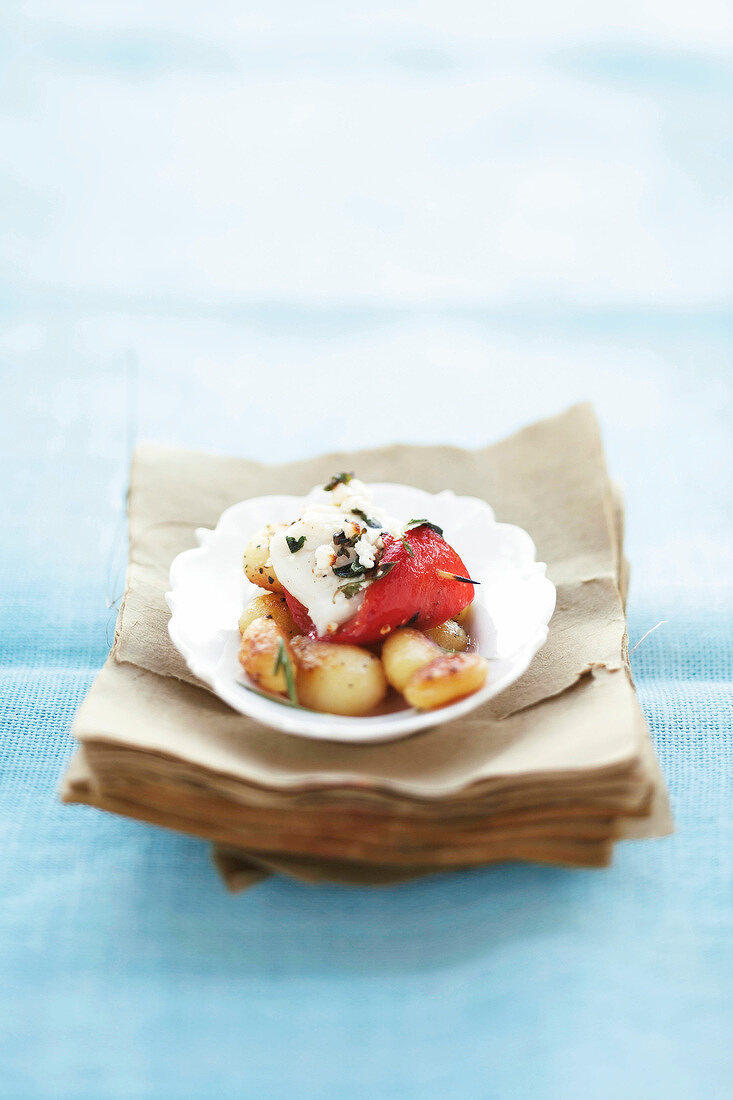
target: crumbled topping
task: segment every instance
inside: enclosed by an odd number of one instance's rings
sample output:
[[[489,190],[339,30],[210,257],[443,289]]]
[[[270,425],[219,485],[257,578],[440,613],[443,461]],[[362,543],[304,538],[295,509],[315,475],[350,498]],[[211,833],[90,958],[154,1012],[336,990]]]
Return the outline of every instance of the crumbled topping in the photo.
[[[382,540],[378,532],[373,532],[377,535],[377,539],[370,539],[366,533],[356,542],[354,549],[360,564],[368,569],[372,568],[375,564],[379,552],[382,548]]]
[[[324,574],[334,563],[336,559],[336,552],[332,544],[322,544],[316,548],[315,555],[314,572]]]

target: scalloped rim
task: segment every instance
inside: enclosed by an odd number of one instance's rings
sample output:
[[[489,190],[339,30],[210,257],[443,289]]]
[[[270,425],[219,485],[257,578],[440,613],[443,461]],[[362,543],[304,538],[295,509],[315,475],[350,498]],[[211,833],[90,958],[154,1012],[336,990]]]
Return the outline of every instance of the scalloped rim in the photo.
[[[221,652],[215,659],[188,643],[186,625],[186,604],[190,596],[191,570],[205,570],[221,540],[235,535],[242,545],[267,519],[257,520],[255,513],[273,516],[298,508],[303,497],[285,496],[256,497],[230,506],[221,514],[215,529],[200,528],[195,531],[200,545],[180,553],[170,566],[170,590],[164,595],[171,612],[168,626],[169,636],[192,673],[233,709],[263,724],[294,736],[351,743],[373,743],[398,739],[461,717],[506,689],[525,672],[546,639],[556,600],[555,587],[545,574],[545,565],[536,561],[534,544],[527,532],[517,526],[497,523],[490,505],[478,498],[459,496],[449,489],[437,494],[395,483],[373,483],[372,491],[420,496],[427,503],[437,502],[439,511],[457,508],[468,526],[471,514],[488,524],[511,550],[511,556],[505,555],[521,581],[542,581],[537,596],[539,626],[509,655],[494,660],[508,665],[503,674],[489,679],[481,690],[437,711],[422,712],[409,708],[383,715],[358,718],[292,709],[247,691],[225,667],[228,653],[227,630],[218,631]],[[473,555],[464,546],[460,554],[470,559]],[[259,591],[244,580],[246,590]]]

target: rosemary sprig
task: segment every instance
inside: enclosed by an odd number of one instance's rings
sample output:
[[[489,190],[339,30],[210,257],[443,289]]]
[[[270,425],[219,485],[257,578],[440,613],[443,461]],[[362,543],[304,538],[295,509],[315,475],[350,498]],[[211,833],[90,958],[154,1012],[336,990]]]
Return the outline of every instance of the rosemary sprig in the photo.
[[[288,696],[290,700],[294,705],[298,705],[298,701],[295,683],[295,675],[292,662],[287,651],[285,643],[281,636],[278,640],[277,654],[272,674],[277,675],[280,669],[284,671]]]
[[[261,697],[288,707],[307,710],[311,709],[294,702],[279,695],[262,690],[253,686],[253,685],[237,678],[236,682],[247,690]]]

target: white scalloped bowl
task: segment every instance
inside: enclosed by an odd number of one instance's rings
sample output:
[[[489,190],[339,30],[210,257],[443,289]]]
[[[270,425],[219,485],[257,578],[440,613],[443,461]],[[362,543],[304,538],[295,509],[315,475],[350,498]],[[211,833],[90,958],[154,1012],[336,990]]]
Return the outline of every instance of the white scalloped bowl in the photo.
[[[179,554],[170,566],[170,591],[165,595],[171,611],[168,633],[191,671],[231,707],[263,725],[300,737],[354,743],[389,741],[456,719],[486,702],[518,679],[546,640],[556,597],[554,586],[545,575],[545,565],[535,561],[535,547],[529,535],[519,527],[496,522],[492,509],[482,500],[445,491],[434,495],[410,486],[378,482],[371,486],[376,503],[404,522],[413,516],[425,516],[445,529],[445,537],[462,558],[474,579],[478,580],[471,626],[472,648],[490,660],[489,674],[483,689],[451,705],[425,713],[409,707],[368,717],[345,717],[285,706],[247,689],[238,656],[240,638],[237,623],[243,607],[260,591],[245,578],[242,568],[243,549],[252,535],[268,522],[290,522],[298,515],[303,498],[288,496],[259,497],[235,504],[222,514],[215,530],[197,529],[199,547]]]

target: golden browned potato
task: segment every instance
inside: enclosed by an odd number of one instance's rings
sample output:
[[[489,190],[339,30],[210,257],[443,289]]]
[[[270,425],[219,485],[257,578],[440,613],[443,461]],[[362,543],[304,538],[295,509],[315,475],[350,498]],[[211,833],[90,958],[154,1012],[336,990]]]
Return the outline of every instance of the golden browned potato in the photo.
[[[271,536],[286,525],[280,524],[270,524],[254,535],[245,548],[243,559],[243,568],[248,580],[255,585],[273,592],[282,593],[283,589],[272,567],[269,548]]]
[[[289,643],[280,631],[274,620],[260,617],[254,620],[247,626],[242,636],[239,659],[244,670],[254,683],[265,691],[284,695],[288,694],[286,670],[283,662],[278,660],[281,645],[292,666],[293,654]]]
[[[404,690],[404,696],[409,704],[421,710],[429,710],[444,706],[479,689],[485,682],[488,671],[488,661],[474,653],[445,653],[429,664],[415,672],[408,682]]]
[[[435,627],[425,631],[426,636],[439,645],[442,649],[453,652],[466,651],[468,644],[468,636],[465,630],[455,620],[448,620]]]
[[[240,635],[244,633],[248,626],[258,618],[272,620],[284,635],[289,638],[298,633],[297,628],[292,618],[284,595],[268,592],[260,596],[255,597],[244,610],[239,620]]]
[[[418,629],[404,628],[396,631],[386,638],[382,650],[382,660],[386,676],[390,684],[398,690],[402,692],[414,673],[437,658],[442,652],[439,646]]]
[[[303,706],[322,712],[344,715],[362,716],[373,710],[386,694],[387,685],[382,664],[378,658],[368,651],[359,647],[322,642],[299,636],[291,641],[297,667],[297,688],[298,700]]]
[[[463,626],[471,617],[473,609],[473,604],[470,604],[465,607],[454,617],[454,621]]]

